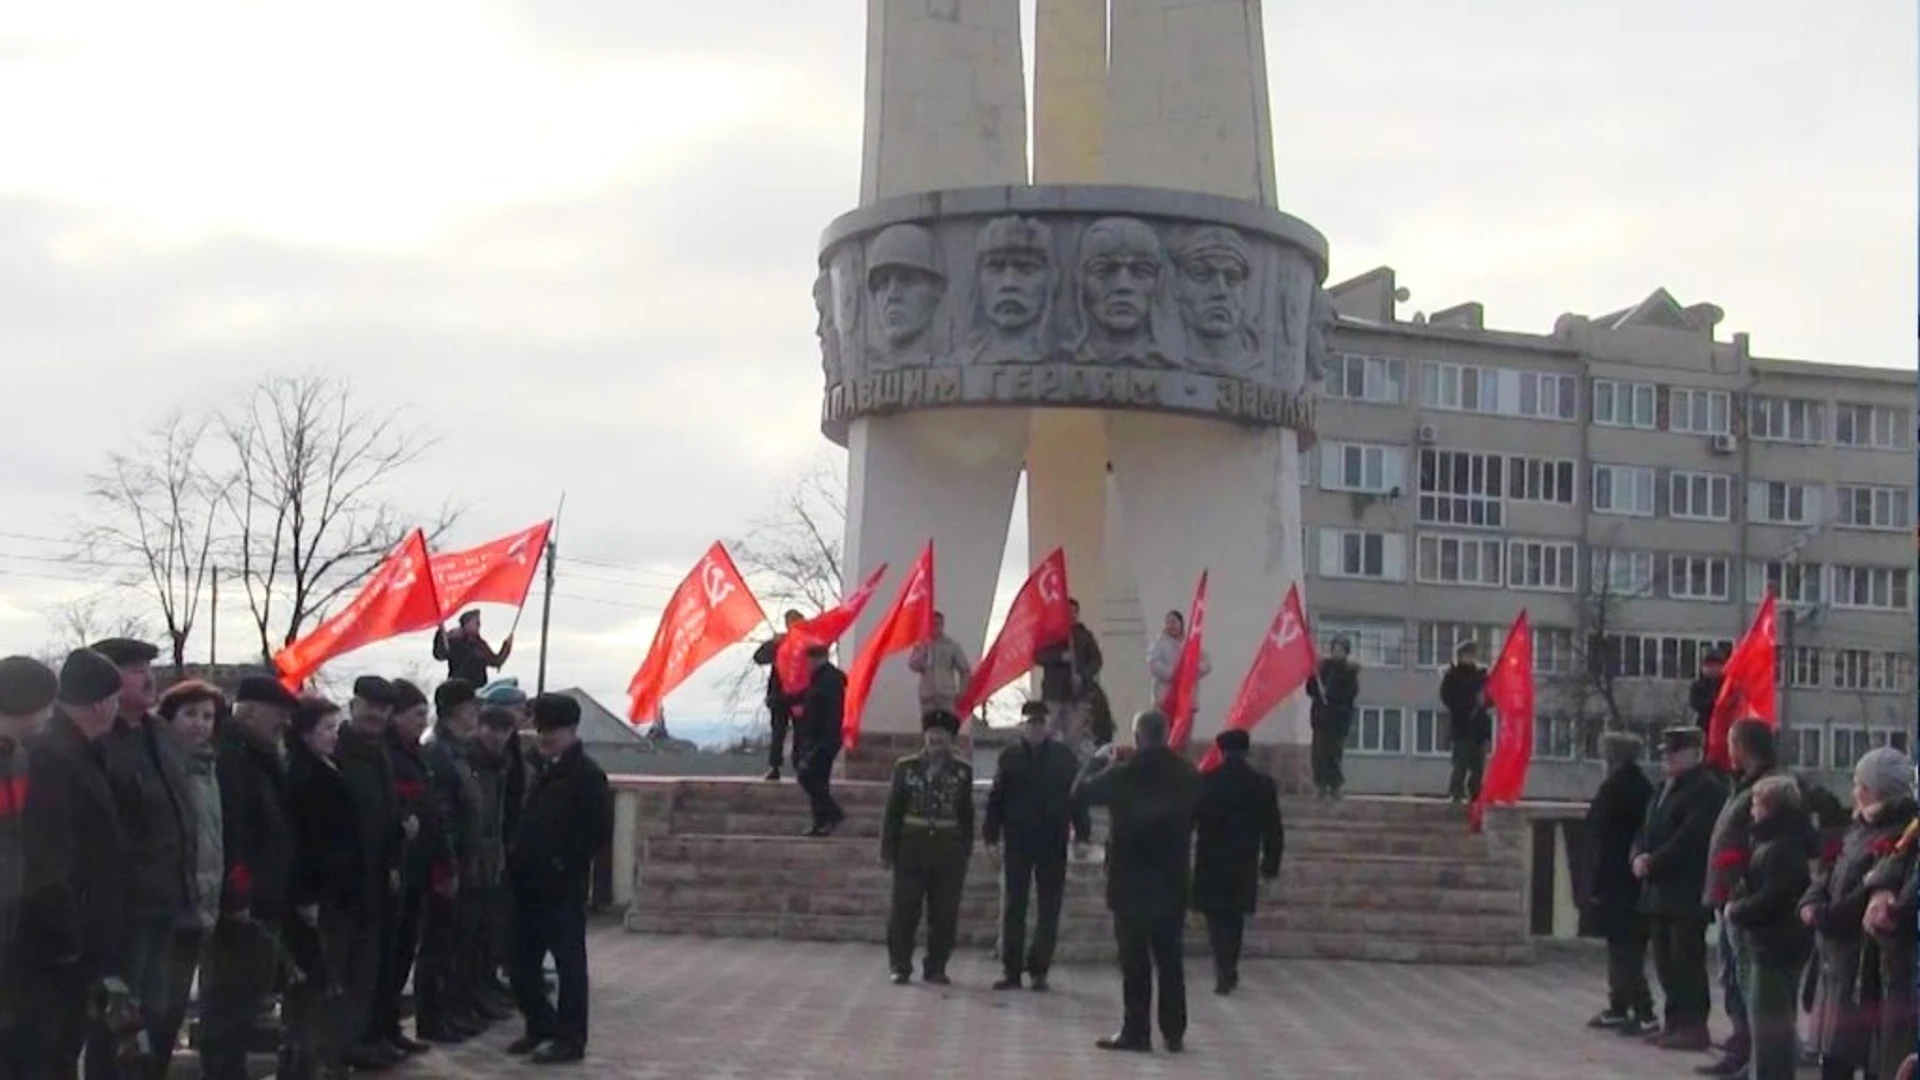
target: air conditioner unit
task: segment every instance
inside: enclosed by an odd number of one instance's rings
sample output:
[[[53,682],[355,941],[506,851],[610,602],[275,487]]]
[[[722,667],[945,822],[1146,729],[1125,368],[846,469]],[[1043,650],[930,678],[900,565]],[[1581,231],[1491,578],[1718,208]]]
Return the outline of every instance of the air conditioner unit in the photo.
[[[1714,454],[1725,455],[1734,453],[1738,447],[1738,442],[1736,436],[1729,434],[1717,434],[1710,437],[1710,449]]]
[[[1416,435],[1417,441],[1420,445],[1432,445],[1438,442],[1438,433],[1434,425],[1428,424],[1421,424],[1417,429]]]

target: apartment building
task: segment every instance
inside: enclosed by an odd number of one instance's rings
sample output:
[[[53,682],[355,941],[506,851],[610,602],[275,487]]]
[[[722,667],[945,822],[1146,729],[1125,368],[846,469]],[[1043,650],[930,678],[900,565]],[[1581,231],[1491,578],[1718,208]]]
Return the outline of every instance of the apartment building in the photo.
[[[1563,315],[1547,335],[1487,329],[1477,303],[1403,320],[1395,312],[1405,295],[1385,268],[1332,288],[1339,314],[1313,448],[1302,476],[1311,616],[1319,643],[1344,634],[1364,667],[1362,707],[1348,753],[1350,782],[1357,791],[1443,791],[1449,746],[1436,695],[1439,672],[1461,640],[1477,639],[1492,656],[1519,609],[1531,612],[1538,701],[1530,795],[1585,798],[1595,781],[1598,732],[1616,722],[1650,734],[1685,719],[1685,693],[1708,649],[1737,639],[1769,586],[1781,599],[1781,707],[1787,756],[1799,768],[1835,774],[1875,745],[1907,746],[1916,721],[1915,372],[1754,357],[1745,333],[1716,339],[1722,312],[1710,304],[1684,307],[1660,289],[1631,309],[1596,317]]]

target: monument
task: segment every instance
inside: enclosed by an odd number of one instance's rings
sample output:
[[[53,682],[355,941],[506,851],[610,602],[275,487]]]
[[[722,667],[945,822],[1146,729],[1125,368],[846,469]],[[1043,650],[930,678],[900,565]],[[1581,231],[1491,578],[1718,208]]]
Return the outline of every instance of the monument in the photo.
[[[938,600],[953,635],[977,654],[984,643],[1017,486],[1027,476],[1030,561],[1064,547],[1071,586],[1107,655],[1102,681],[1118,715],[1147,706],[1146,629],[1188,604],[1200,571],[1211,571],[1207,640],[1214,674],[1202,688],[1195,738],[1212,735],[1286,590],[1303,576],[1299,452],[1312,437],[1313,403],[1327,320],[1325,237],[1277,207],[1259,0],[1037,0],[1033,155],[1029,162],[1018,0],[870,0],[862,204],[826,227],[815,289],[824,376],[822,432],[850,451],[846,571],[856,581],[884,562],[905,568],[930,536],[936,544]],[[910,676],[895,663],[882,669],[863,726],[873,734],[918,731]],[[1284,755],[1306,743],[1305,711],[1296,700],[1257,733]],[[872,613],[850,636],[853,647],[872,627]]]

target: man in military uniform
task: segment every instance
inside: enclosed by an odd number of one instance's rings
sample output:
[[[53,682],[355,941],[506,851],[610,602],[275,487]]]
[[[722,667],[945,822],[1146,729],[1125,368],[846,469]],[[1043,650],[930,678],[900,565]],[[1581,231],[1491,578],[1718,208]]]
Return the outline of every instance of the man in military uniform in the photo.
[[[894,873],[887,944],[893,983],[905,984],[911,977],[915,937],[923,906],[928,918],[928,941],[922,977],[931,984],[949,985],[946,967],[954,946],[958,913],[974,836],[973,778],[971,766],[956,759],[953,746],[959,730],[959,719],[950,711],[934,710],[923,715],[923,752],[901,759],[894,768],[883,824],[880,861]]]

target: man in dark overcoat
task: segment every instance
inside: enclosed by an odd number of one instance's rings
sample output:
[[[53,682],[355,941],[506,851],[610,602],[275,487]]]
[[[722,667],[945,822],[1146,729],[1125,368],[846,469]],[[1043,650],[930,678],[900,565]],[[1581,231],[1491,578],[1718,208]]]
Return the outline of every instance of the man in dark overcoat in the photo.
[[[1020,738],[1001,752],[987,802],[981,837],[990,850],[1004,843],[1002,917],[1000,952],[1004,973],[995,990],[1019,989],[1023,974],[1030,977],[1033,991],[1046,992],[1063,902],[1069,858],[1069,834],[1075,847],[1087,844],[1091,831],[1090,814],[1071,797],[1080,762],[1073,750],[1050,733],[1048,707],[1040,701],[1023,705]],[[1027,947],[1026,922],[1029,896],[1037,890],[1038,908],[1030,952]]]
[[[1713,826],[1727,795],[1718,773],[1704,763],[1703,739],[1697,726],[1668,729],[1663,736],[1665,781],[1650,805],[1629,866],[1642,887],[1640,910],[1648,922],[1655,967],[1665,999],[1661,1029],[1651,1040],[1663,1049],[1705,1051],[1711,1046],[1707,1026],[1711,1006],[1705,938],[1710,915],[1703,901]]]
[[[1614,732],[1603,737],[1601,748],[1608,771],[1590,802],[1585,821],[1589,857],[1585,906],[1589,930],[1605,940],[1607,947],[1608,1006],[1588,1023],[1592,1028],[1643,1034],[1655,1029],[1652,999],[1646,976],[1647,926],[1639,911],[1641,888],[1631,869],[1634,846],[1655,791],[1642,766],[1643,742],[1632,733]]]
[[[363,855],[359,910],[365,914],[354,925],[343,978],[349,1021],[347,1064],[360,1071],[388,1070],[407,1056],[406,1049],[394,1044],[375,1018],[387,945],[391,942],[400,907],[399,867],[405,830],[386,736],[397,694],[389,681],[376,676],[363,676],[354,681],[348,723],[340,730],[335,756],[354,808]]]
[[[1239,984],[1238,967],[1246,918],[1256,910],[1259,889],[1257,877],[1271,881],[1279,875],[1284,848],[1284,831],[1276,783],[1249,762],[1250,740],[1246,731],[1222,731],[1215,740],[1222,756],[1220,766],[1204,777],[1194,825],[1196,836],[1192,906],[1206,918],[1215,968],[1217,994],[1230,995]]]

